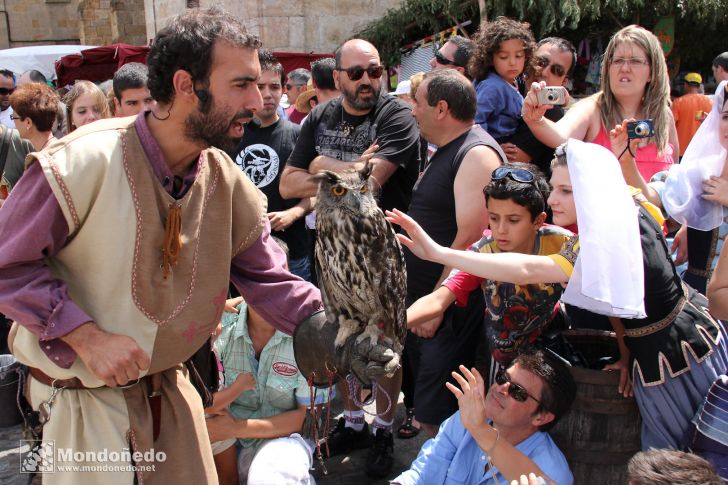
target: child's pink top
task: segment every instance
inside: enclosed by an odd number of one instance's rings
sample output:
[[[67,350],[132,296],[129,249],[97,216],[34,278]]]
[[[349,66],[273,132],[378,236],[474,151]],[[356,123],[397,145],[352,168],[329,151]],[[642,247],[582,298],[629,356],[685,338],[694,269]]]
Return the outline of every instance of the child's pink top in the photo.
[[[674,149],[673,145],[669,143],[662,157],[659,157],[656,143],[652,142],[645,146],[637,148],[635,156],[637,167],[645,182],[649,182],[654,174],[664,170],[669,170],[673,162],[673,153]],[[608,133],[602,125],[596,137],[592,142],[611,150],[611,145]]]

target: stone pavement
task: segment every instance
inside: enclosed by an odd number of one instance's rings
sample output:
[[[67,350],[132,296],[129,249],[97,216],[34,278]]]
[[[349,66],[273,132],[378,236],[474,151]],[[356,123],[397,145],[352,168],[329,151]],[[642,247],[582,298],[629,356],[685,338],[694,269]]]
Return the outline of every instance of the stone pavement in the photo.
[[[358,450],[346,456],[337,456],[324,461],[329,474],[325,476],[319,471],[319,465],[315,463],[317,469],[314,473],[318,485],[384,485],[397,476],[403,471],[409,468],[411,463],[417,455],[421,446],[427,440],[423,431],[413,438],[403,440],[396,437],[396,430],[405,418],[405,409],[400,396],[394,421],[394,439],[395,461],[392,473],[385,479],[378,480],[367,477],[364,470],[368,449]],[[373,416],[366,414],[366,420],[371,424]],[[367,411],[374,412],[373,406],[368,406]]]
[[[417,437],[405,440],[398,439],[395,432],[394,442],[395,456],[395,463],[391,475],[385,479],[377,480],[367,477],[364,471],[364,466],[368,450],[358,450],[348,455],[333,457],[324,461],[329,475],[323,475],[317,462],[314,475],[319,485],[383,485],[403,471],[408,469],[425,440],[425,435],[421,432]],[[20,440],[24,438],[20,425],[6,428],[0,428],[0,485],[28,485],[28,475],[19,474],[20,459],[26,449],[20,447]],[[394,426],[395,431],[404,419],[405,410],[400,397],[395,417]],[[367,421],[371,423],[373,416],[366,415]],[[373,411],[372,407],[367,407],[368,411]],[[33,482],[38,485],[39,480]]]

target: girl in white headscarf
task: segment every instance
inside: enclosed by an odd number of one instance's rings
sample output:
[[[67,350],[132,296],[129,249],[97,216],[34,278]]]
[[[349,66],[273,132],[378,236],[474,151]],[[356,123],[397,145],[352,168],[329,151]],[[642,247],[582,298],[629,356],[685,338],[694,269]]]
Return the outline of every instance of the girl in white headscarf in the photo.
[[[683,284],[676,272],[661,230],[662,219],[659,210],[625,184],[618,162],[609,150],[600,146],[571,139],[564,147],[557,148],[557,158],[552,165],[551,192],[548,202],[552,209],[554,223],[563,226],[577,224],[579,234],[566,243],[558,254],[543,256],[509,253],[487,254],[454,250],[437,245],[411,218],[398,211],[388,213],[389,220],[402,226],[409,236],[398,235],[399,240],[419,257],[457,268],[481,277],[520,284],[568,282],[563,301],[609,317],[620,340],[622,375],[619,391],[626,394],[630,391],[625,379],[630,373],[634,383],[634,393],[643,418],[642,448],[681,448],[685,432],[714,380],[728,367],[728,350],[725,331],[705,310],[707,303],[705,297]],[[610,210],[602,210],[606,200]]]

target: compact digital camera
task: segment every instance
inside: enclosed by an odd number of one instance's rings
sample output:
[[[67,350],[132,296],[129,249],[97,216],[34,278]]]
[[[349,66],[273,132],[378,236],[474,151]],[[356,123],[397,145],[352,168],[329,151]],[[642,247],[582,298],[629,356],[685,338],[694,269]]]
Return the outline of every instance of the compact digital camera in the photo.
[[[654,136],[654,124],[652,119],[647,119],[627,123],[627,129],[628,139],[636,139],[649,138]]]
[[[565,88],[561,86],[547,86],[537,92],[537,99],[539,104],[552,105],[562,105],[566,104],[567,92]]]

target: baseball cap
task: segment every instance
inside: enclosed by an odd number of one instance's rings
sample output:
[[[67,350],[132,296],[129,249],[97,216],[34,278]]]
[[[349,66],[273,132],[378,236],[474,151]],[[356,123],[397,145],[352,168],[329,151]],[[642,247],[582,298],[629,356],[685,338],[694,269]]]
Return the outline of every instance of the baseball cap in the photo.
[[[395,96],[406,95],[410,95],[411,86],[411,82],[410,80],[407,80],[399,82],[394,92],[390,93]]]
[[[703,81],[702,76],[698,73],[692,72],[688,72],[684,77],[684,81],[691,84],[701,84]]]

